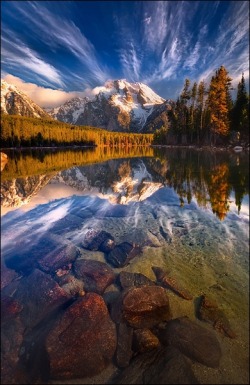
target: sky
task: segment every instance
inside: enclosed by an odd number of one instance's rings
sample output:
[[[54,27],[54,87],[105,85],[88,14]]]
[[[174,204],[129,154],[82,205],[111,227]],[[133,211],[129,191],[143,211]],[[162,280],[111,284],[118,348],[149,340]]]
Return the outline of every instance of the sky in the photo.
[[[243,71],[247,85],[249,80],[249,1],[1,1],[1,78],[17,86],[39,104],[45,107],[58,105],[72,97],[88,95],[94,87],[102,86],[108,79],[125,79],[131,82],[143,82],[165,99],[177,99],[187,77],[191,82],[205,80],[208,85],[211,77],[220,66],[224,65],[233,79],[233,84],[236,88]]]

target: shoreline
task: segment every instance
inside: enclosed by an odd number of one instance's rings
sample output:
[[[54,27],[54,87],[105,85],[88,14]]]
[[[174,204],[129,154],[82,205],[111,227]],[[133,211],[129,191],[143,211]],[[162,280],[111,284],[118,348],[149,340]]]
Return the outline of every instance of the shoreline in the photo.
[[[186,149],[205,150],[215,151],[216,150],[232,150],[236,152],[247,151],[250,149],[249,145],[236,145],[220,146],[198,145],[158,145],[150,144],[152,145],[141,146],[143,145],[133,146],[129,146],[128,149],[135,147],[141,147],[164,148],[182,148]],[[0,148],[0,151],[3,152],[6,150],[10,150],[19,151],[34,149],[34,150],[53,149],[53,150],[58,149],[72,149],[91,148],[95,148],[99,147],[97,144],[92,146],[88,145],[73,145],[71,146],[46,146],[16,147],[12,147]],[[121,146],[109,146],[100,146],[100,147],[105,148],[109,147],[112,148],[120,148]]]

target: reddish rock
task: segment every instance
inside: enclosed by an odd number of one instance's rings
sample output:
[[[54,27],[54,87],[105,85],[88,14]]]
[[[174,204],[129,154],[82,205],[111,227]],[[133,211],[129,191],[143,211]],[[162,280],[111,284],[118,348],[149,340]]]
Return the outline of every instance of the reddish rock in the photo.
[[[23,306],[17,301],[11,297],[2,297],[1,300],[1,324],[12,319],[12,318],[16,317],[17,314],[20,313],[23,308]]]
[[[48,275],[36,269],[27,277],[23,277],[14,295],[15,299],[20,302],[23,307],[21,314],[23,323],[28,327],[33,327],[46,317],[53,311],[69,300],[70,296]]]
[[[201,300],[200,307],[198,311],[198,315],[199,319],[213,324],[214,329],[218,331],[228,337],[233,339],[237,337],[235,332],[232,329],[228,320],[223,311],[219,309],[217,303],[211,299],[207,298],[204,294],[201,298]]]
[[[75,261],[78,255],[80,254],[78,249],[73,245],[63,245],[40,258],[38,263],[41,269],[46,272],[54,272],[58,270],[60,275],[60,271],[64,270],[62,269],[69,270],[71,266],[71,263]]]
[[[51,379],[67,379],[92,376],[101,372],[111,361],[114,355],[116,347],[116,328],[109,315],[108,310],[102,297],[95,293],[87,293],[84,297],[80,298],[64,311],[64,312],[56,322],[46,339],[46,348],[49,356],[50,364]]]
[[[152,333],[153,332],[149,329],[138,329],[134,331],[133,350],[141,353],[157,348],[160,344],[159,340],[156,335]]]
[[[176,279],[172,277],[168,274],[162,269],[158,267],[151,267],[154,272],[159,283],[165,287],[170,289],[176,293],[178,295],[183,298],[187,300],[191,300],[194,298],[193,297],[187,290],[180,286],[180,285],[176,280]]]
[[[220,361],[222,354],[219,342],[216,337],[215,333],[204,328],[195,322],[190,320],[188,317],[181,317],[168,322],[165,330],[161,330],[159,336],[160,341],[164,344],[173,346],[179,349],[184,354],[190,358],[207,366],[215,368],[219,366]]]
[[[134,328],[150,328],[154,326],[163,321],[171,320],[171,315],[168,297],[165,290],[161,287],[157,286],[143,286],[139,287],[133,287],[124,292],[122,302],[122,315],[129,325]]]
[[[84,286],[85,291],[91,292],[95,292],[101,295],[109,285],[114,282],[116,276],[111,268],[105,263],[99,261],[79,259],[75,262],[74,267],[75,275],[79,278],[83,280]]]

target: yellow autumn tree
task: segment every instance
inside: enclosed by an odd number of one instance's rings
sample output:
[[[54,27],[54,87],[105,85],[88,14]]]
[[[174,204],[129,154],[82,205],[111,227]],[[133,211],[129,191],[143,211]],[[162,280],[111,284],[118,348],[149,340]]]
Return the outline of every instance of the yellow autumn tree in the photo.
[[[229,132],[229,113],[231,105],[230,88],[231,83],[232,79],[228,75],[228,73],[224,66],[221,66],[216,72],[215,76],[212,77],[210,84],[208,98],[208,107],[210,114],[210,123],[211,133],[213,136],[214,145],[216,142],[216,138],[219,136],[227,136]]]

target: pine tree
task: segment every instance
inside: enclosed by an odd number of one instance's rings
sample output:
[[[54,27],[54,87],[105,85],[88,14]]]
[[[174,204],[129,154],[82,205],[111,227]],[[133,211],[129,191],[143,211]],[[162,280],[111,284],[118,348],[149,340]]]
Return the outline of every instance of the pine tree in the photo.
[[[229,92],[232,79],[228,76],[228,73],[224,66],[222,66],[216,71],[216,75],[212,77],[209,90],[208,101],[208,106],[210,113],[210,122],[211,132],[214,137],[214,143],[216,143],[217,136],[227,136],[229,132],[229,115],[231,100],[230,92]]]
[[[232,118],[231,127],[233,131],[238,131],[240,134],[240,136],[246,139],[249,138],[249,97],[247,94],[244,76],[243,72],[241,80],[238,85],[237,92],[236,102],[235,103],[232,110]]]
[[[200,144],[200,141],[203,130],[204,115],[205,101],[206,91],[205,86],[205,82],[203,81],[201,81],[198,86],[197,105],[197,118],[198,122],[197,123],[198,127],[197,131],[197,136],[198,144]]]

